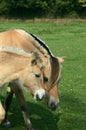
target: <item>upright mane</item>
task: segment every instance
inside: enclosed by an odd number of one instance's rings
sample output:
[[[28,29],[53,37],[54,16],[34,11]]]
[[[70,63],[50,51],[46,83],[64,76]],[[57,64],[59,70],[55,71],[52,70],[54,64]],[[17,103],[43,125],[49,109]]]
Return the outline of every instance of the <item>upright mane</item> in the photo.
[[[48,55],[51,56],[52,56],[51,52],[47,45],[45,45],[45,43],[40,39],[31,33],[30,34],[40,45],[41,46],[46,50]]]
[[[27,52],[21,49],[15,47],[9,46],[0,46],[0,51],[4,51],[17,54],[25,56],[30,56],[32,54],[29,52]]]
[[[34,46],[40,50],[41,53],[42,51],[42,55],[43,54],[49,58],[53,57],[52,56],[52,54],[50,50],[46,44],[40,39],[38,37],[31,33],[29,33],[23,30],[17,29],[16,30],[16,31],[22,34],[28,38],[26,39],[30,38],[28,39],[32,41],[31,42],[35,45]]]

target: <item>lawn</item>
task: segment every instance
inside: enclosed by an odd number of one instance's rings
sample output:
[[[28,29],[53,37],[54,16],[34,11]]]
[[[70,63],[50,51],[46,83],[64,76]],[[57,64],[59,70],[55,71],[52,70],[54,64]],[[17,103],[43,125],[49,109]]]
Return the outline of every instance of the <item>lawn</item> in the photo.
[[[62,73],[61,80],[59,84],[59,90],[60,104],[56,111],[53,112],[47,108],[46,104],[44,101],[40,102],[34,101],[34,100],[31,95],[24,90],[25,96],[27,101],[30,118],[35,129],[36,130],[86,130],[86,22],[82,22],[78,21],[67,23],[66,22],[58,23],[40,22],[36,23],[30,22],[16,21],[14,22],[10,21],[8,22],[0,22],[0,31],[5,31],[3,30],[18,28],[23,29],[29,32],[31,32],[35,34],[43,40],[48,45],[52,52],[55,56],[66,56],[65,61],[62,66]],[[9,113],[9,119],[12,123],[13,127],[9,129],[11,130],[25,130],[23,118],[17,101],[14,95]],[[4,100],[4,94],[6,90],[4,88],[1,93],[1,99]],[[0,130],[6,130],[6,129],[0,126]]]

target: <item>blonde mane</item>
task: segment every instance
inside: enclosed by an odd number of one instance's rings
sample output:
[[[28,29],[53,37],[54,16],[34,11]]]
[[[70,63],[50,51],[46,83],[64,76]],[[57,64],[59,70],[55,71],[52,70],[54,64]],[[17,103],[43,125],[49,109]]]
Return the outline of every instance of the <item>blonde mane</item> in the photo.
[[[15,47],[9,46],[0,46],[0,51],[3,51],[13,53],[20,55],[26,56],[30,56],[32,54],[29,52],[27,52],[21,49]]]

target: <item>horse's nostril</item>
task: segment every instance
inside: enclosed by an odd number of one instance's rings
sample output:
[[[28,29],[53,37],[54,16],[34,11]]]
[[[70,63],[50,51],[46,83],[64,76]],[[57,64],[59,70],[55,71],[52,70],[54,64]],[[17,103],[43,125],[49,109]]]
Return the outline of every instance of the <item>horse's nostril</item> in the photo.
[[[47,102],[47,103],[48,109],[49,107],[52,111],[56,110],[57,106],[54,102],[51,103]]]
[[[45,95],[45,90],[41,89],[39,91],[38,89],[34,95],[34,99],[39,100],[39,101],[43,99]]]
[[[36,94],[36,98],[38,101],[39,97],[38,94]]]
[[[56,110],[57,106],[56,107],[55,103],[51,103],[51,108],[50,106],[51,110]]]
[[[41,99],[37,93],[36,96],[36,100],[40,101],[44,98],[42,96]]]
[[[53,103],[51,103],[51,107],[54,107],[56,105]]]

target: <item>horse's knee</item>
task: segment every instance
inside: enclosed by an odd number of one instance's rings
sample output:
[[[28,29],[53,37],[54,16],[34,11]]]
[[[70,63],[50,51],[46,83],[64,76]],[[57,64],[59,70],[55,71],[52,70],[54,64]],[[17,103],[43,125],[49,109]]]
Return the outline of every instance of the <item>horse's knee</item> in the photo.
[[[4,120],[5,116],[5,111],[0,101],[0,123]]]

